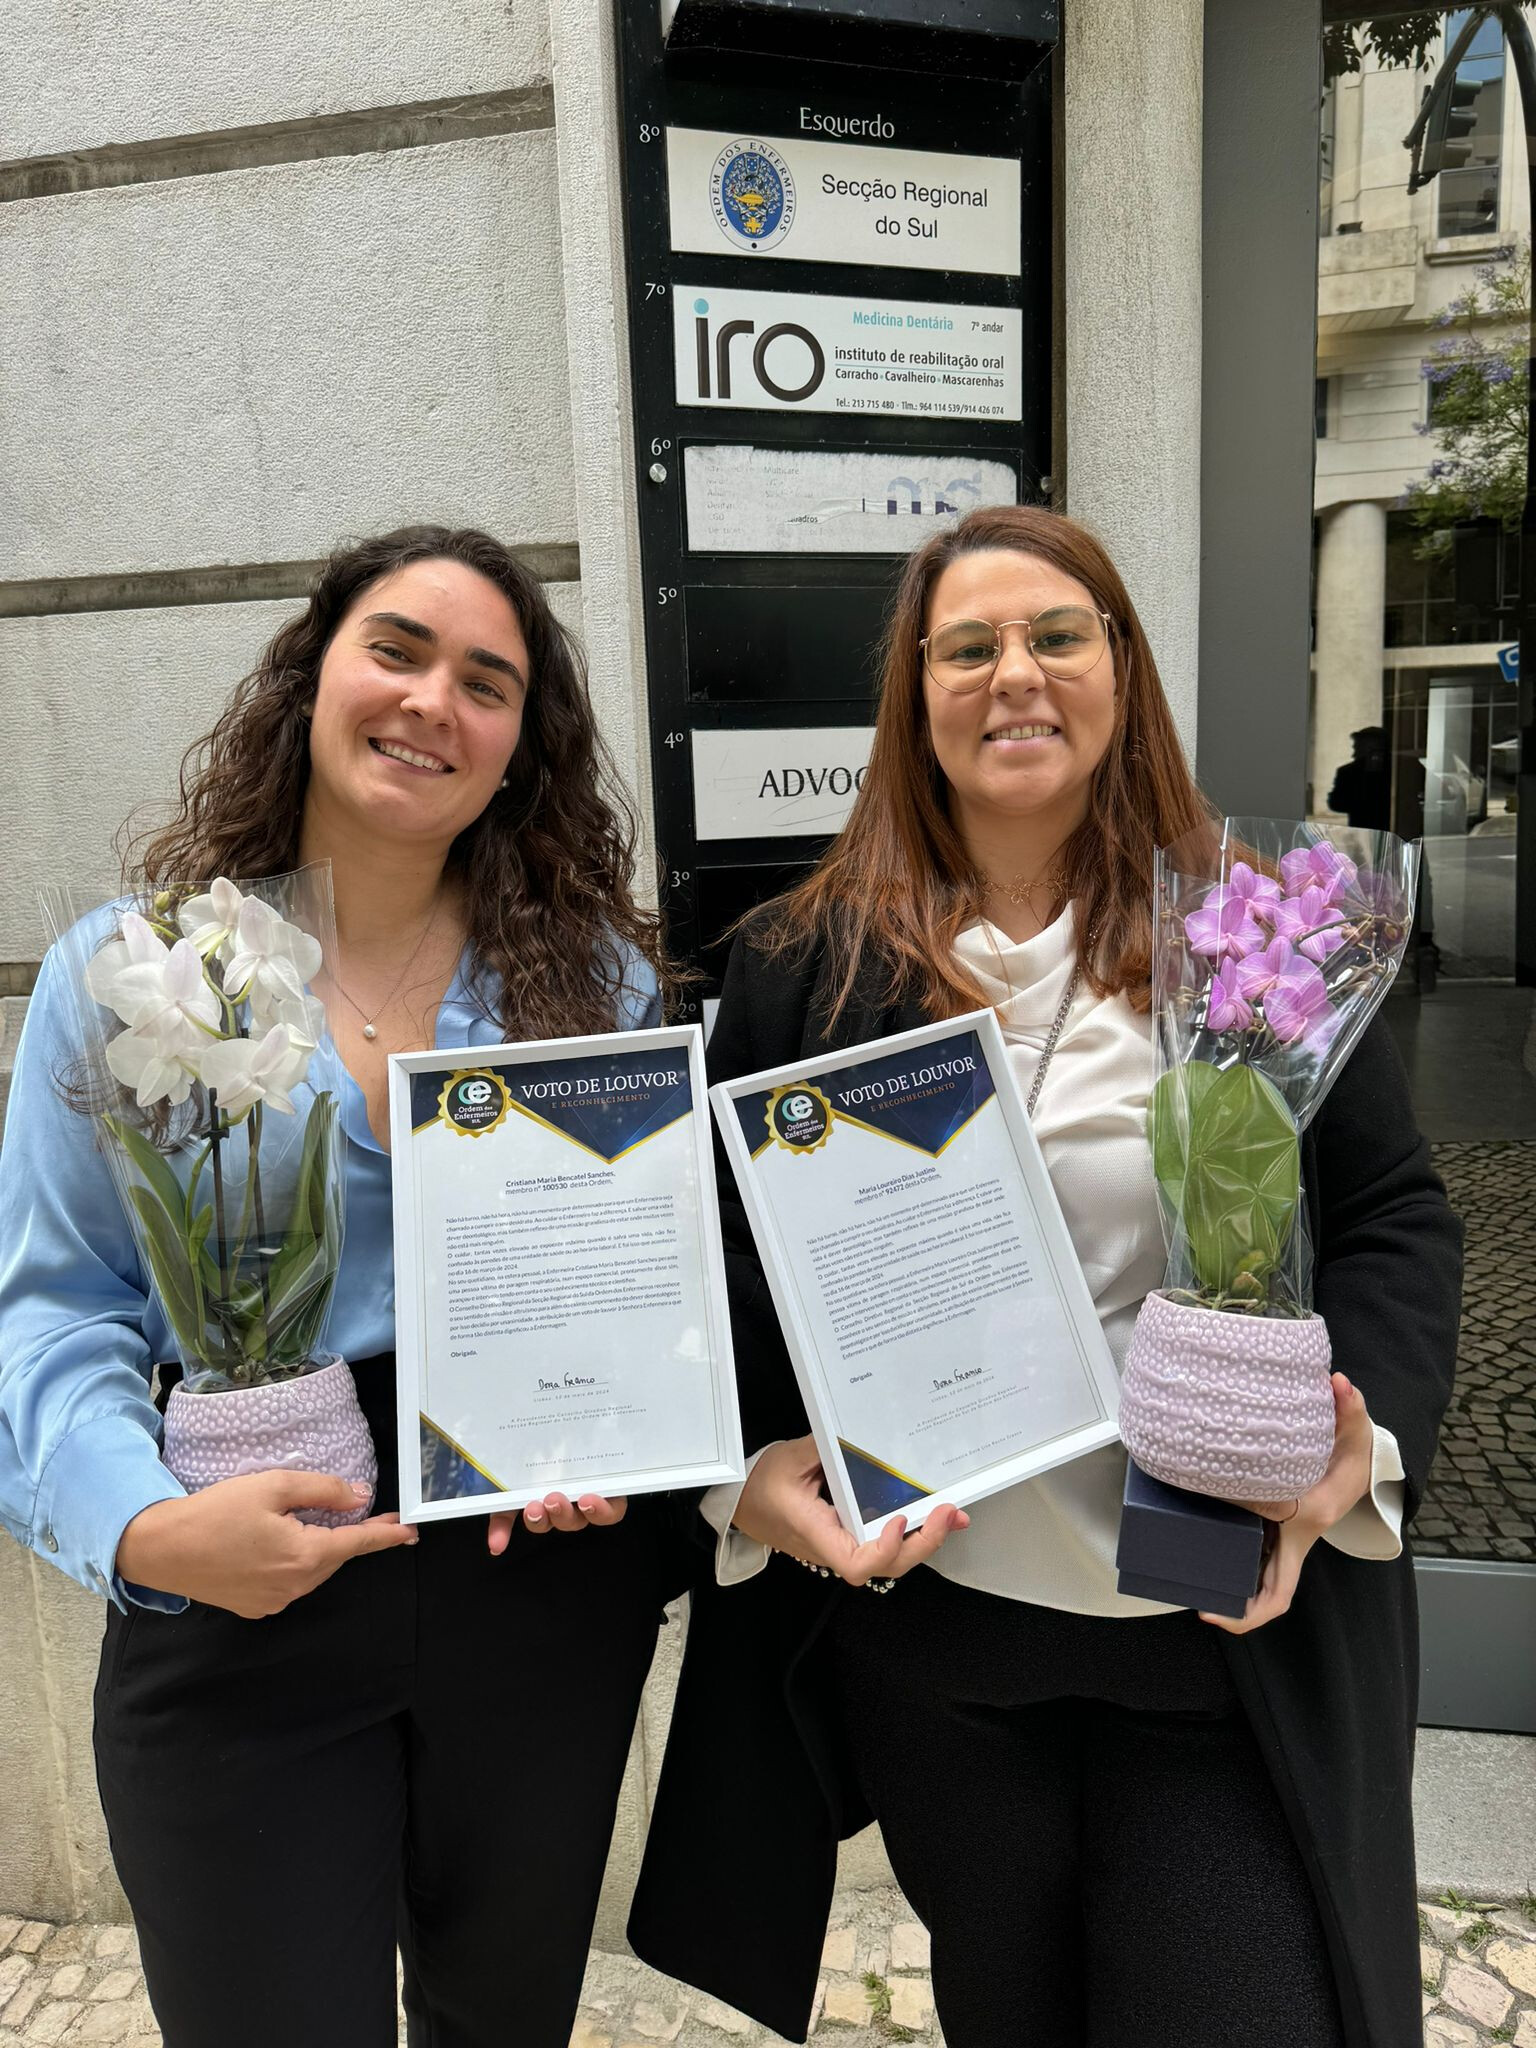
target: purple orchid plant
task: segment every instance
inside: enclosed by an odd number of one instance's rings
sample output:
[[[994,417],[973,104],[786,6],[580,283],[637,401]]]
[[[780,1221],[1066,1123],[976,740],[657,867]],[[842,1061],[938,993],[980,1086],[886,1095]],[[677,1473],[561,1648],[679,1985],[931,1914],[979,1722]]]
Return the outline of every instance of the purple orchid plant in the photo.
[[[1183,1304],[1247,1314],[1304,1316],[1310,1312],[1310,1249],[1301,1191],[1300,1138],[1401,965],[1411,925],[1419,850],[1390,834],[1283,821],[1230,819],[1158,855],[1154,996],[1158,1072],[1149,1106],[1148,1128],[1170,1249],[1167,1292]]]

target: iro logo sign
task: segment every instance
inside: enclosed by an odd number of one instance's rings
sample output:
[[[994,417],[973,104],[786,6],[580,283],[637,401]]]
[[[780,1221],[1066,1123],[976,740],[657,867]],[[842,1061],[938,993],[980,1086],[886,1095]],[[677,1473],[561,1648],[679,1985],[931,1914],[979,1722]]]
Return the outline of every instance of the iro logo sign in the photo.
[[[820,388],[826,373],[826,358],[818,338],[798,322],[779,321],[758,332],[755,321],[740,318],[713,325],[708,301],[701,296],[694,301],[697,392],[699,400],[731,401],[733,368],[738,374],[746,362],[761,389],[784,404],[802,403]],[[804,374],[809,357],[809,375]]]

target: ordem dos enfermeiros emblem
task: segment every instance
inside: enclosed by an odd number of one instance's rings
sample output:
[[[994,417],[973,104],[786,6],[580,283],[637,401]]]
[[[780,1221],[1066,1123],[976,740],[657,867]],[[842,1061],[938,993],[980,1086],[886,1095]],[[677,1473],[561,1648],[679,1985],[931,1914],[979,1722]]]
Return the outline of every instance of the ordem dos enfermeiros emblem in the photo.
[[[766,1110],[768,1126],[774,1140],[786,1149],[803,1155],[824,1145],[830,1136],[834,1114],[828,1097],[817,1087],[803,1083],[794,1083],[774,1089],[769,1097]]]
[[[443,1123],[459,1136],[478,1137],[498,1128],[508,1115],[511,1100],[509,1092],[499,1076],[492,1070],[460,1070],[447,1077],[439,1095],[439,1115]]]
[[[781,243],[793,225],[796,207],[795,185],[786,159],[766,141],[737,139],[719,153],[712,168],[710,188],[712,210],[723,235],[736,247],[757,253]]]

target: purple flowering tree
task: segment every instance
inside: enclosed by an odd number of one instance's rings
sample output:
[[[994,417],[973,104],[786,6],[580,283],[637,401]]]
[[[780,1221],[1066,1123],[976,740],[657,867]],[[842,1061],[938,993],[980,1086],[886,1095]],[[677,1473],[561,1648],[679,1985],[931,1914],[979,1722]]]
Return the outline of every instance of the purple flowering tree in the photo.
[[[1409,484],[1400,502],[1422,534],[1416,552],[1429,557],[1449,551],[1454,527],[1479,519],[1497,519],[1509,533],[1519,530],[1526,492],[1528,400],[1527,368],[1531,267],[1530,243],[1525,241],[1506,262],[1481,266],[1471,287],[1445,308],[1435,323],[1441,330],[1421,371],[1431,391],[1432,423],[1418,429],[1437,445],[1426,472]]]

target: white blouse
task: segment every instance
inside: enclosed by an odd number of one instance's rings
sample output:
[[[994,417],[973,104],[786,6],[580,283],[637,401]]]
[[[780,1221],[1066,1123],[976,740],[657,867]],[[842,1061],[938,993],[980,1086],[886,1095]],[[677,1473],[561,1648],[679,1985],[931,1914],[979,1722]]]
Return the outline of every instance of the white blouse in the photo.
[[[1084,984],[1078,988],[1050,1063],[1032,1122],[1116,1364],[1122,1366],[1140,1302],[1164,1278],[1165,1250],[1144,1120],[1153,1070],[1151,1023],[1122,996],[1101,1000]],[[970,1528],[951,1535],[932,1561],[933,1570],[977,1590],[1083,1614],[1134,1617],[1171,1611],[1162,1605],[1119,1594],[1114,1563],[1125,1466],[1124,1449],[1116,1444],[969,1506]],[[955,954],[997,1008],[1017,1080],[1026,1097],[1076,961],[1076,933],[1071,909],[1029,941],[1015,942],[984,919],[960,934]],[[1370,1492],[1324,1539],[1353,1556],[1386,1560],[1401,1551],[1403,1471],[1396,1439],[1376,1425]],[[717,1579],[727,1585],[762,1570],[769,1551],[729,1526],[741,1489],[731,1484],[705,1494],[702,1511],[718,1533]]]

